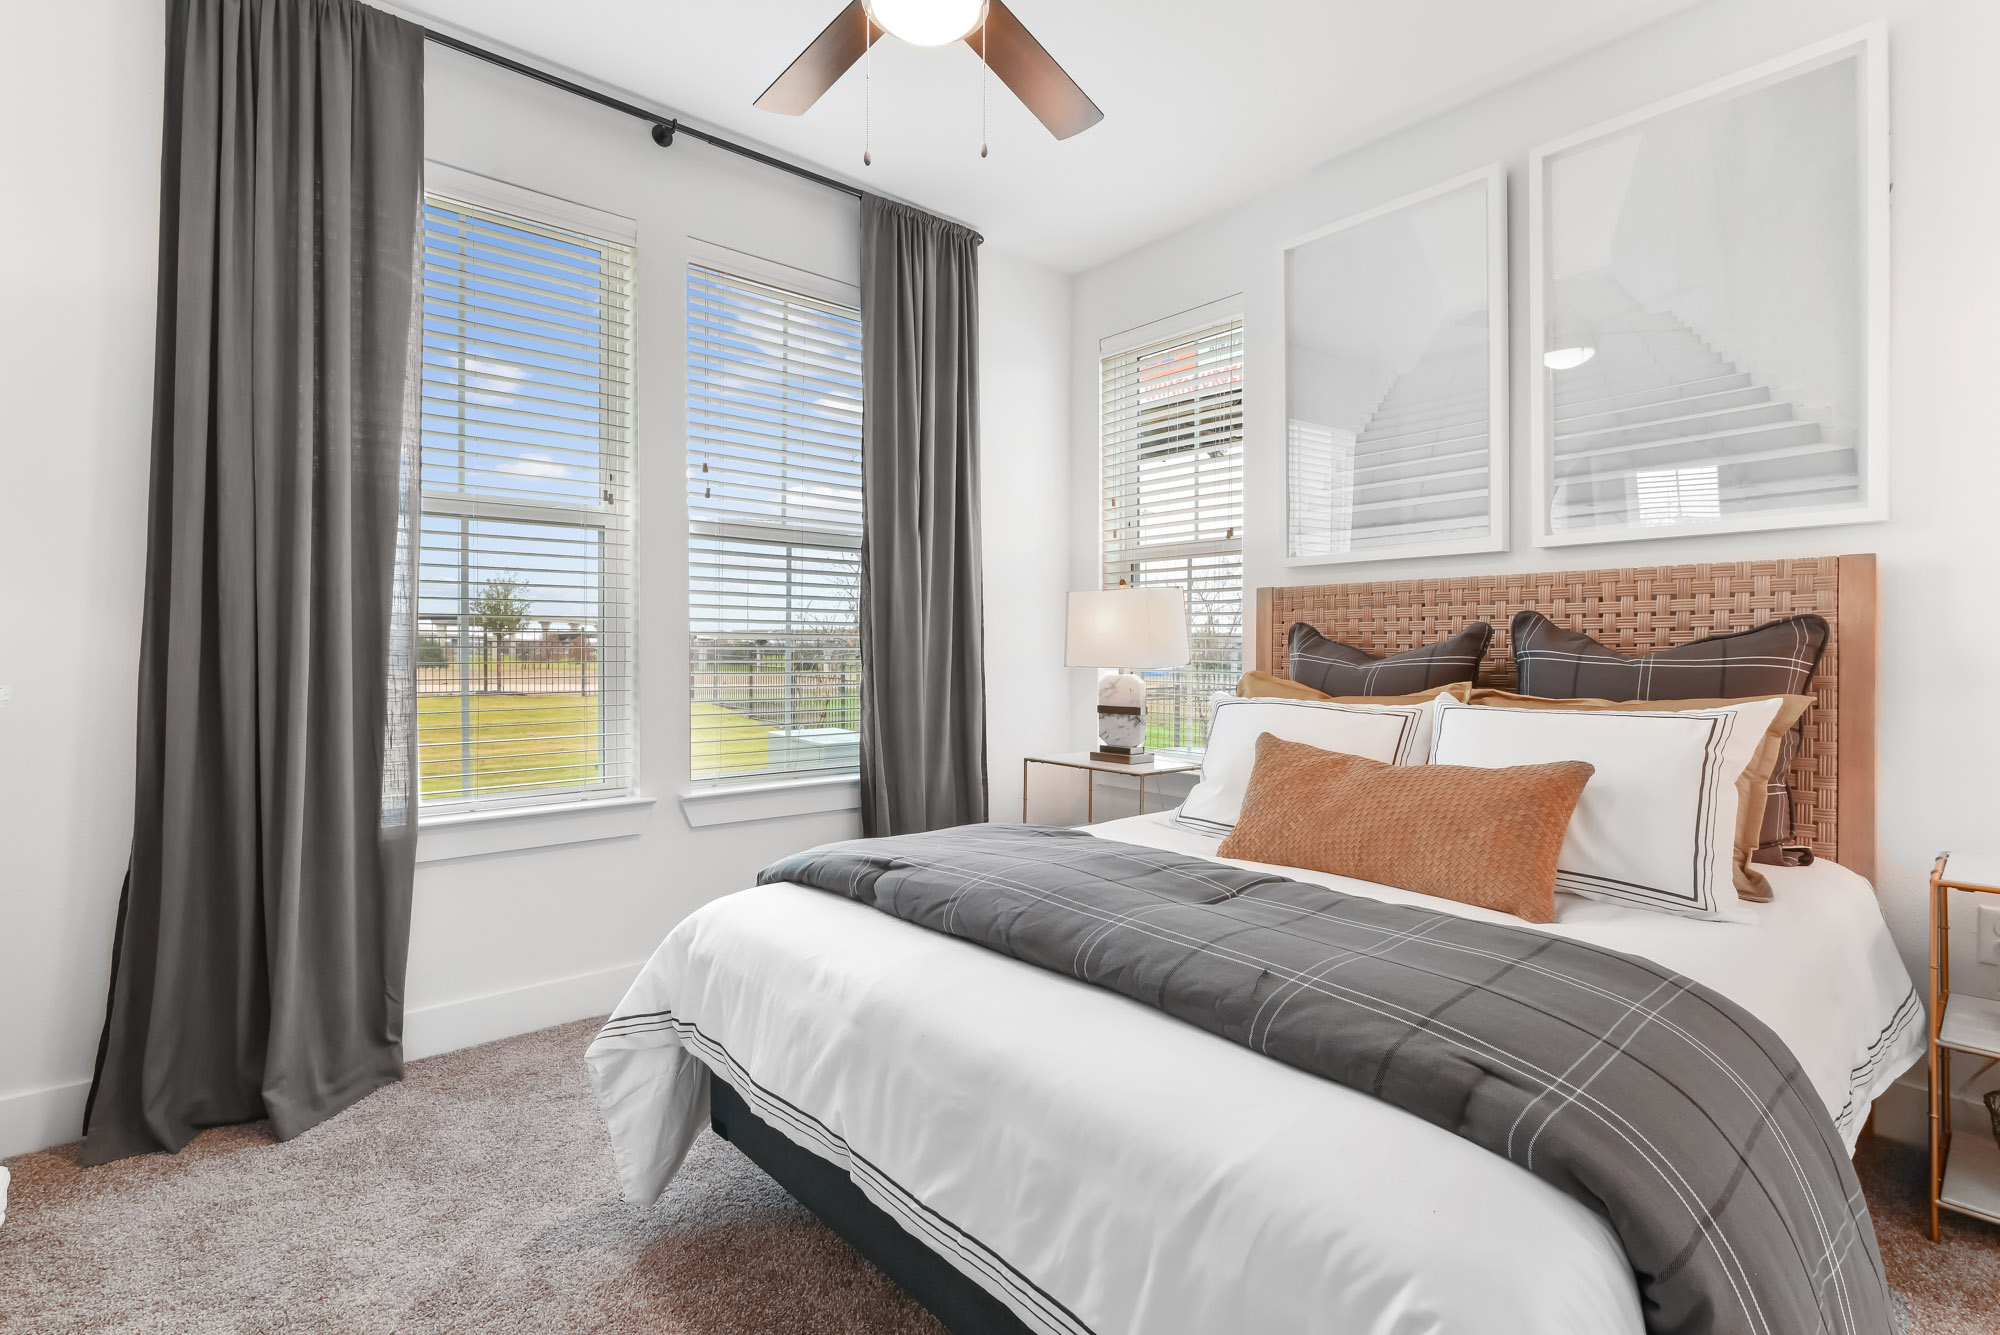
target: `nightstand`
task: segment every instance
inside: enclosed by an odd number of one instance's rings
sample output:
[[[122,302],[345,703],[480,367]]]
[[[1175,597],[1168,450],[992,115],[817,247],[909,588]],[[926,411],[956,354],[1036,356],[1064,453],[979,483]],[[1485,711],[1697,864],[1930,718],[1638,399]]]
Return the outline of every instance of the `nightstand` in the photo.
[[[1940,1209],[1947,1209],[2000,1224],[2000,1147],[1986,1122],[1954,1143],[1951,1122],[1951,1057],[1954,1052],[2000,1060],[2000,1001],[1950,994],[1950,898],[1953,890],[2000,896],[2000,859],[1963,857],[1947,853],[1938,856],[1931,876],[1928,1057],[1930,1142],[1929,1233],[1932,1242],[1940,1241]]]
[[[1139,804],[1142,815],[1146,809],[1146,782],[1148,778],[1201,770],[1201,761],[1165,757],[1156,754],[1148,763],[1130,764],[1092,760],[1089,752],[1023,757],[1023,824],[1027,822],[1028,802],[1028,766],[1036,764],[1087,770],[1086,824],[1094,821],[1094,784],[1097,774],[1117,774],[1137,777],[1139,782]]]

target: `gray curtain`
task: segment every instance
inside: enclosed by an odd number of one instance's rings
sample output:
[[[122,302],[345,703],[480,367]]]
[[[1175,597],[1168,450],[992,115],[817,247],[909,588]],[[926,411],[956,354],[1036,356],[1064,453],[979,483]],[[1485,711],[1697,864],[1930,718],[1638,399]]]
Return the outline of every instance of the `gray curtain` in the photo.
[[[182,1146],[204,1127],[266,1117],[288,1139],[400,1075],[403,983],[415,830],[409,817],[412,731],[389,686],[399,553],[408,560],[409,412],[422,172],[422,30],[351,0],[173,0],[169,3],[159,304],[148,555],[139,681],[136,811],[103,1039],[86,1119],[85,1163]]]
[[[977,349],[979,236],[962,227],[871,195],[861,205],[861,296],[864,374],[860,792],[863,834],[877,836],[917,832],[987,819],[987,792],[978,470],[979,404]]]

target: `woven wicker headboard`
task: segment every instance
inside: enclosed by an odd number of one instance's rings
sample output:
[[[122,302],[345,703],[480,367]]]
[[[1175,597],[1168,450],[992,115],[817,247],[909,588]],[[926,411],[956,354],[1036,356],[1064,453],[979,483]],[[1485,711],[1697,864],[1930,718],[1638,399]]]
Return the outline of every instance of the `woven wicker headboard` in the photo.
[[[1817,704],[1804,721],[1804,742],[1791,772],[1796,838],[1864,876],[1872,877],[1875,851],[1875,729],[1878,638],[1876,568],[1874,555],[1800,559],[1267,588],[1257,590],[1254,657],[1258,669],[1286,676],[1286,635],[1292,623],[1305,620],[1330,637],[1378,655],[1420,647],[1475,621],[1487,621],[1496,633],[1481,672],[1482,685],[1512,689],[1516,681],[1508,624],[1517,612],[1530,608],[1630,656],[1800,613],[1818,613],[1829,621],[1833,633],[1813,683]]]

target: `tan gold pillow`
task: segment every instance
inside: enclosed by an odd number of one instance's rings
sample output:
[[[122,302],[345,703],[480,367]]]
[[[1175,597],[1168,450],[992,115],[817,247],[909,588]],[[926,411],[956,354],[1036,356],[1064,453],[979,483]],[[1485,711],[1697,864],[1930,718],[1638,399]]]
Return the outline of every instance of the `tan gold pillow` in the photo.
[[[1273,674],[1254,670],[1243,673],[1240,678],[1235,692],[1238,697],[1293,699],[1313,701],[1329,701],[1332,697],[1313,688]]]
[[[1750,864],[1759,845],[1764,818],[1765,797],[1789,732],[1814,702],[1814,697],[1788,695],[1780,697],[1754,696],[1745,699],[1782,699],[1782,704],[1750,762],[1736,782],[1738,803],[1732,878],[1739,898],[1752,902],[1767,902],[1773,897],[1768,880]],[[1661,712],[1716,708],[1745,703],[1743,699],[1646,700],[1621,702],[1593,699],[1563,699],[1525,696],[1482,687],[1471,692],[1470,704],[1519,708],[1592,711]]]
[[[1221,856],[1323,871],[1514,914],[1531,922],[1553,922],[1557,863],[1572,812],[1595,768],[1581,760],[1495,769],[1446,765],[1396,766],[1354,755],[1326,751],[1265,733],[1257,741],[1256,759],[1235,829],[1216,849]]]
[[[1394,696],[1352,696],[1334,697],[1292,680],[1256,670],[1241,675],[1236,691],[1236,696],[1248,698],[1273,698],[1356,704],[1382,705],[1424,703],[1445,692],[1451,693],[1455,699],[1465,703],[1474,690],[1470,683],[1457,683],[1411,694]]]

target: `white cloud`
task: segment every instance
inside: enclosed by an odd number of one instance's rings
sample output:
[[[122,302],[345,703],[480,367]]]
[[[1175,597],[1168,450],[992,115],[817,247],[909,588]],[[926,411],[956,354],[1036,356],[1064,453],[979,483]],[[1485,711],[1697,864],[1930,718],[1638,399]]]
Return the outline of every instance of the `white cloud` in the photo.
[[[519,476],[558,479],[568,479],[576,476],[570,468],[556,463],[546,454],[530,453],[518,459],[504,461],[497,466],[498,471]]]
[[[790,483],[784,488],[788,502],[795,505],[831,501],[843,504],[859,505],[862,498],[860,491],[850,488],[841,488],[820,484],[809,484]]]
[[[462,362],[465,387],[471,391],[483,391],[500,396],[489,406],[506,406],[507,400],[528,377],[528,369],[520,366],[468,356]]]
[[[475,357],[467,356],[462,364],[464,370],[469,373],[491,376],[511,381],[519,381],[527,378],[527,369],[512,364],[488,361]]]

